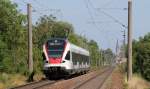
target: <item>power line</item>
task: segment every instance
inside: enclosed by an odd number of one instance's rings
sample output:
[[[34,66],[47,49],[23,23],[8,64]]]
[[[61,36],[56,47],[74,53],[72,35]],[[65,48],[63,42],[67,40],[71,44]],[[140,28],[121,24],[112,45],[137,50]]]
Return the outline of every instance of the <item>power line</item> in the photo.
[[[37,5],[41,7],[38,9],[38,11],[33,5],[32,8],[33,8],[32,12],[37,12],[35,13],[43,14],[43,12],[48,11],[59,11],[61,9],[50,9],[44,5],[43,5],[42,4],[37,2],[37,0],[32,0],[37,4],[39,4]],[[28,5],[27,4],[30,2],[27,2],[24,0],[22,0],[24,4]],[[46,8],[43,8],[42,7],[44,6]],[[47,8],[49,9],[44,9]],[[41,8],[42,8],[42,9],[39,9]]]
[[[113,2],[115,1],[113,0],[111,0],[109,1],[103,5],[99,8],[98,9],[113,10],[128,10],[128,8],[124,8],[120,7],[119,9],[119,7],[117,8],[111,7],[107,8],[109,7],[106,8],[107,5],[112,3]],[[88,2],[91,3],[91,1]],[[92,6],[93,6],[93,5],[92,4]]]
[[[127,29],[129,28],[120,21],[114,17],[104,11],[100,10],[99,11],[101,12],[105,15],[113,20],[115,20],[113,21],[119,24],[123,27]]]
[[[42,9],[39,11],[53,11],[60,12],[62,10],[60,9]]]
[[[93,4],[89,2],[91,1],[89,0],[87,0],[90,6],[95,10],[95,8]],[[96,24],[95,20],[94,22],[91,23]],[[108,38],[108,35],[107,37],[105,33],[106,38]],[[110,38],[109,40],[111,41]],[[109,32],[109,31],[108,30],[108,32]],[[109,41],[108,40],[108,42],[109,42]]]
[[[96,9],[103,10],[123,10],[124,11],[129,9],[127,8],[98,8]]]
[[[85,4],[87,9],[90,16],[93,21],[93,26],[94,24],[96,28],[99,32],[99,30],[100,29],[95,22],[95,20],[92,14],[88,5],[88,2],[86,2],[88,0],[84,0],[85,2]]]
[[[114,0],[110,0],[103,5],[101,6],[103,7],[107,6],[113,2],[114,2]]]
[[[91,24],[92,23],[97,23],[102,24],[105,23],[103,24],[110,23],[114,23],[114,21],[88,21],[87,23]]]
[[[87,1],[86,3],[86,0],[85,1],[86,7],[88,10],[88,12],[90,16],[93,21],[94,22],[91,22],[94,26],[95,27],[97,28],[95,29],[101,33],[102,32],[98,29],[102,29],[103,28],[99,28],[96,23],[95,19],[92,13],[91,12],[91,11],[88,5],[89,5]],[[102,34],[106,37],[104,38],[108,38],[109,37],[105,35],[107,34]],[[110,45],[109,41],[110,43],[111,41],[109,38],[108,41],[109,39],[108,44]],[[104,23],[102,22],[98,21],[100,22],[98,23]],[[102,43],[105,41],[104,39]],[[103,31],[105,31],[104,29]],[[109,20],[109,22],[110,22],[110,21]]]
[[[119,24],[123,27],[127,29],[128,27],[125,25],[120,21],[114,17],[104,11],[101,10],[101,9],[97,10],[103,13],[103,14],[115,21],[115,22]],[[94,6],[90,0],[87,1],[90,3],[91,7],[93,7],[93,9],[95,9]]]
[[[48,7],[40,3],[36,0],[32,0],[40,6],[40,9],[42,7],[48,8]],[[45,8],[43,8],[43,9],[44,9]]]
[[[48,9],[50,8],[40,3],[36,0],[32,0],[40,6],[42,7],[46,7],[41,9],[40,8],[40,12],[42,12],[49,11],[47,12],[52,11],[50,12],[54,11],[56,13],[60,13],[59,16],[60,14],[63,19],[63,15],[61,9]],[[46,9],[45,10],[45,8],[46,8]]]

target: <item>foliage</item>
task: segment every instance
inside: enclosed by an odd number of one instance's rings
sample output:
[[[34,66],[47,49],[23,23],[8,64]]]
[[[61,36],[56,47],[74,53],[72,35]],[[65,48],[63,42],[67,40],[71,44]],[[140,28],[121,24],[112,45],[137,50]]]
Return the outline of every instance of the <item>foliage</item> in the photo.
[[[150,74],[149,76],[150,72],[150,33],[148,33],[148,34],[143,37],[144,38],[140,37],[139,41],[133,41],[133,68],[134,72],[140,73],[142,76],[148,80],[150,80]]]
[[[0,61],[1,69],[0,71],[4,71],[10,73],[14,72],[18,72],[23,71],[18,67],[25,67],[20,65],[23,60],[25,60],[25,53],[26,45],[21,45],[26,43],[24,41],[25,37],[26,36],[21,36],[24,35],[24,29],[23,24],[24,24],[26,20],[25,15],[24,15],[17,11],[17,6],[16,4],[12,4],[9,0],[0,0],[0,18],[0,50]],[[13,69],[12,67],[13,65]]]
[[[27,42],[28,44],[27,37],[26,22],[27,20],[26,15],[23,14],[17,10],[17,4],[13,4],[10,0],[0,0],[0,26],[0,72],[3,73],[18,73],[24,75],[28,75],[28,68],[27,63],[28,65],[28,57],[27,55],[28,51],[27,49],[28,47]],[[97,61],[100,59],[100,55],[99,48],[96,42],[93,40],[88,41],[85,37],[80,36],[76,34],[75,33],[72,25],[66,22],[58,21],[54,16],[50,15],[51,16],[44,15],[43,17],[42,15],[33,27],[33,55],[34,67],[34,71],[37,73],[42,72],[42,67],[43,63],[42,56],[42,46],[47,39],[54,37],[58,37],[67,38],[68,36],[68,39],[70,42],[87,49],[89,50],[91,55],[92,65],[95,66]]]
[[[88,42],[90,55],[92,56],[90,58],[91,60],[92,58],[91,63],[93,66],[97,66],[98,60],[100,59],[100,55],[99,48],[97,44],[94,40],[92,40]]]
[[[113,60],[115,56],[111,49],[109,48],[107,49],[102,51],[103,53],[103,55],[105,62],[104,64],[110,64],[115,60]]]

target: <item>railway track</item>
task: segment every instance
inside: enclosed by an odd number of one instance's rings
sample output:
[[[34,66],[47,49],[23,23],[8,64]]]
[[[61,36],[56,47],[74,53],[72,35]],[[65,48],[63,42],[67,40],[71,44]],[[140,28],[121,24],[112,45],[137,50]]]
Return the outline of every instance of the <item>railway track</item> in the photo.
[[[47,80],[43,80],[36,82],[34,82],[23,85],[12,88],[10,89],[37,89],[41,88],[45,86],[48,86],[57,82],[58,81],[53,81],[49,80],[45,79]]]
[[[101,88],[105,82],[108,77],[108,75],[109,77],[112,72],[114,68],[114,67],[110,68],[109,68],[100,73],[89,79],[71,88],[72,89],[101,89]]]
[[[72,85],[71,86],[69,89],[101,89],[102,86],[108,77],[112,72],[114,68],[115,67],[111,68],[109,67],[107,68],[101,72],[92,77],[87,80],[76,83],[78,84]],[[16,87],[10,89],[48,89],[46,88],[50,87],[48,88],[53,89],[53,88],[50,88],[51,87],[53,86],[53,84],[57,84],[56,82],[61,81],[63,81],[63,79],[61,80],[53,80],[55,81],[47,80],[43,80],[36,82],[31,83],[24,85],[23,85]],[[68,86],[66,82],[63,86]],[[62,88],[65,89],[67,88]],[[56,86],[58,85],[55,85]]]

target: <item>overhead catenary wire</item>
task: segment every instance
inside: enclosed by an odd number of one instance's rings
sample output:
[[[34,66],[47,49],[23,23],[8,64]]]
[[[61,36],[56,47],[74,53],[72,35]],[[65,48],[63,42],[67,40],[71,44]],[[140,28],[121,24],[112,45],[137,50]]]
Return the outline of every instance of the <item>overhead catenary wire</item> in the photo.
[[[105,15],[110,18],[115,22],[119,24],[123,27],[127,29],[128,27],[125,25],[120,21],[111,15],[100,9],[97,11],[99,11]],[[96,8],[94,7],[92,2],[89,0],[88,1],[89,3],[94,10]]]
[[[113,21],[119,24],[123,27],[127,29],[129,28],[120,21],[114,17],[104,11],[100,10],[99,11],[101,12],[105,15],[113,20],[115,20]]]
[[[102,30],[105,31],[105,30],[101,28],[103,27],[100,28],[98,27],[95,21],[95,19],[90,9],[89,5],[88,0],[84,0],[85,2],[86,7],[90,16],[93,21],[92,23],[98,32],[99,30],[100,34]],[[107,34],[103,34],[107,39],[109,37],[105,35]],[[110,38],[107,45],[109,44],[110,45],[109,41],[110,43]],[[102,43],[105,42],[104,39]],[[100,23],[102,23],[101,21]],[[87,2],[86,3],[86,1],[87,1]]]
[[[84,0],[86,7],[88,11],[88,15],[89,13],[90,17],[93,21],[92,23],[94,23],[92,24],[96,26],[95,27],[99,32],[100,29],[95,22],[95,19],[90,10],[87,0]]]
[[[128,10],[128,8],[124,8],[120,7],[121,8],[117,7],[109,7],[107,6],[111,4],[116,0],[110,0],[105,3],[100,7],[98,9],[111,10]],[[106,9],[106,7],[107,7],[107,8]]]
[[[36,0],[32,0],[39,5],[41,9],[42,7],[42,9],[49,8],[48,6],[47,8],[47,6],[40,3]],[[43,8],[43,7],[44,7],[45,8]]]
[[[59,16],[60,16],[60,17],[62,20],[64,16],[63,15],[62,10],[58,8],[57,10],[57,8],[53,9],[50,8],[45,5],[44,5],[40,3],[36,0],[33,0],[34,2],[40,6],[42,6],[41,10],[40,7],[38,11],[41,13],[48,12],[55,12],[52,14],[55,14]],[[37,10],[34,11],[37,12]],[[44,8],[43,9],[43,7],[44,7]]]
[[[125,10],[128,10],[128,8],[97,8],[97,9],[100,9],[100,10],[122,10],[125,11]],[[95,8],[96,9],[96,8]]]
[[[105,7],[109,5],[113,2],[114,2],[114,0],[111,0],[107,1],[104,5],[103,3],[102,7]]]
[[[105,3],[105,4],[100,7],[99,8],[99,9],[112,10],[128,10],[128,8],[121,8],[123,7],[119,8],[114,8],[110,7],[108,8],[108,6],[112,4],[115,0],[109,0],[109,1]],[[105,8],[106,6],[107,8]]]
[[[38,5],[37,7],[40,6],[40,8],[35,8],[35,6],[32,5],[33,11],[32,9],[33,14],[36,13],[40,14],[38,15],[43,15],[48,12],[54,12],[49,14],[51,14],[51,15],[58,16],[62,19],[63,18],[63,14],[61,10],[62,9],[56,9],[58,8],[54,9],[50,8],[45,5],[44,5],[40,3],[36,0],[32,0],[34,1],[34,4],[35,2],[37,6]],[[30,2],[27,2],[24,0],[21,1],[26,5]],[[55,14],[56,15],[54,15],[54,14]]]
[[[113,18],[113,21],[118,21],[115,23],[118,23],[125,27],[125,25],[115,18]],[[94,11],[95,9],[95,8],[93,4],[92,4],[90,0],[87,0],[89,5],[93,8]],[[95,20],[93,23],[94,24],[96,24]],[[107,37],[105,33],[106,38],[108,38],[108,35]],[[108,41],[108,44],[111,40],[109,38],[110,41]],[[118,7],[118,9],[119,9],[119,8]],[[110,14],[110,16],[111,16],[111,15]],[[108,17],[108,16],[107,15],[107,17]],[[112,15],[112,17],[113,17],[113,16]],[[110,17],[109,16],[109,18],[110,18]],[[112,18],[111,17],[111,19],[112,19]],[[100,23],[101,23],[101,22],[100,21]],[[109,31],[108,30],[108,32],[109,32]]]

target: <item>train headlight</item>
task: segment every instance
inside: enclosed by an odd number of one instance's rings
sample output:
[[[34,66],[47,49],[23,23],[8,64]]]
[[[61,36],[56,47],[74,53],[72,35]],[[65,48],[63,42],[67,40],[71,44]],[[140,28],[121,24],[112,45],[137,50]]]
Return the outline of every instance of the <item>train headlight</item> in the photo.
[[[47,59],[45,62],[46,63],[48,63]]]
[[[63,63],[65,63],[64,59],[62,62]]]

